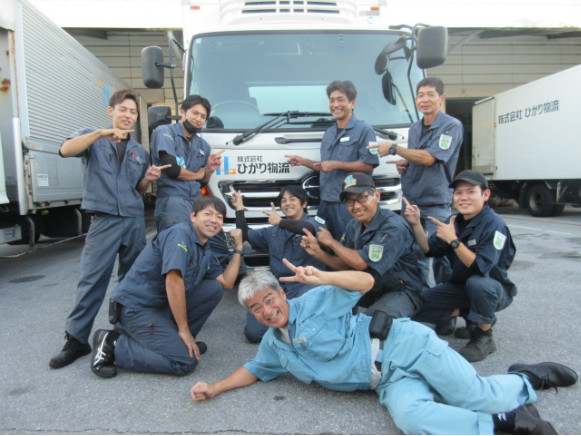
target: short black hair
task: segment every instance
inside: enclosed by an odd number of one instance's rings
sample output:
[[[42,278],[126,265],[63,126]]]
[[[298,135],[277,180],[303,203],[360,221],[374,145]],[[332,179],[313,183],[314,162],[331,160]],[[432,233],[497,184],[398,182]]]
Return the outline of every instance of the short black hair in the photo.
[[[194,94],[189,96],[183,101],[181,105],[181,109],[185,112],[189,110],[192,107],[198,104],[202,105],[206,109],[207,113],[207,118],[211,117],[210,116],[211,110],[211,105],[208,99],[199,95]]]
[[[223,201],[218,198],[214,196],[209,195],[207,196],[203,196],[195,200],[193,204],[192,210],[195,216],[199,211],[209,207],[213,207],[216,211],[225,217],[227,212],[226,207]]]
[[[302,187],[295,185],[287,185],[281,189],[279,194],[277,198],[279,204],[280,204],[285,193],[287,192],[291,195],[299,199],[301,205],[306,202],[308,202],[308,196],[306,192]]]
[[[423,87],[427,86],[435,88],[436,91],[440,96],[444,94],[444,86],[443,82],[440,78],[436,77],[427,77],[418,82],[418,83],[416,87],[416,94],[418,93],[420,88]]]
[[[139,115],[139,102],[136,95],[132,90],[125,88],[117,90],[110,98],[109,101],[109,106],[113,108],[118,104],[122,102],[127,99],[131,99],[135,102],[137,111]]]
[[[330,94],[335,91],[339,91],[343,93],[347,96],[348,100],[351,101],[355,100],[357,95],[357,91],[355,85],[350,81],[343,81],[335,80],[328,85],[326,89],[327,96],[330,97]]]

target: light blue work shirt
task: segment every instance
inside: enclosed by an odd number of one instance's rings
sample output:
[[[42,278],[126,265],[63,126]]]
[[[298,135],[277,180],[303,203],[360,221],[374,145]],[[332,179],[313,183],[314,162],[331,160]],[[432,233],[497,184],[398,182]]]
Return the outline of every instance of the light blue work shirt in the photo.
[[[271,328],[264,335],[255,358],[243,366],[250,372],[262,381],[268,381],[275,378],[281,374],[289,372],[305,383],[315,382],[329,389],[343,391],[366,390],[370,388],[371,378],[371,352],[370,337],[368,329],[371,318],[363,314],[353,315],[352,308],[362,295],[358,292],[353,292],[332,286],[318,286],[301,296],[288,301],[289,307],[288,329],[292,346],[282,342],[280,330]]]
[[[323,135],[320,152],[321,156],[321,161],[332,161],[353,162],[357,161],[377,167],[379,163],[378,156],[369,152],[367,146],[376,139],[373,127],[359,120],[353,115],[344,128],[339,130],[336,124],[329,128]],[[320,172],[320,197],[322,201],[333,202],[339,202],[342,184],[349,171],[339,170],[334,170],[328,173]]]
[[[100,138],[81,153],[74,157],[81,157],[84,171],[83,186],[83,197],[81,207],[86,210],[105,213],[118,216],[135,217],[142,216],[144,207],[141,194],[137,190],[137,185],[143,178],[149,166],[149,155],[143,146],[129,137],[123,161],[119,163],[116,143],[106,138]],[[96,128],[82,128],[74,133],[69,139],[94,132]]]
[[[403,194],[410,203],[420,205],[449,205],[452,199],[449,185],[453,179],[457,163],[459,152],[463,139],[463,127],[460,121],[440,111],[424,136],[422,138],[422,127],[423,119],[416,122],[409,128],[408,148],[428,151],[437,161],[431,166],[417,164],[410,162],[405,172],[401,177]]]
[[[201,168],[206,166],[208,158],[211,152],[211,147],[207,142],[196,134],[189,138],[184,134],[181,122],[176,124],[158,126],[154,131],[151,140],[151,151],[153,163],[157,166],[163,165],[160,158],[160,152],[165,152],[171,155],[175,156],[177,164],[181,167],[195,173]],[[157,190],[157,194],[159,198],[176,197],[192,202],[201,196],[201,184],[199,180],[194,180],[188,181],[175,179],[171,177],[163,170],[160,177],[156,182]]]
[[[187,293],[193,292],[203,279],[214,279],[222,273],[223,269],[211,254],[208,244],[202,244],[191,223],[179,223],[159,233],[143,250],[125,277],[113,292],[112,298],[124,306],[134,308],[165,308],[169,305],[167,295],[165,277],[168,272],[172,270],[179,271],[183,279]]]

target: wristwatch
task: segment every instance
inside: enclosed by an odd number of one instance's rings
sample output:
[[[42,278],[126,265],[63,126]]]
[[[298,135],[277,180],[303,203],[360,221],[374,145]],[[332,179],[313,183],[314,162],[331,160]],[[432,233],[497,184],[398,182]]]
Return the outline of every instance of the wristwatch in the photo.
[[[243,255],[244,254],[242,250],[234,249],[233,250],[233,254],[240,254],[242,257]]]
[[[455,249],[460,245],[461,241],[458,239],[451,241],[449,244],[451,248]]]
[[[392,144],[389,150],[389,154],[392,155],[396,155],[396,152],[397,144],[393,143],[395,144]]]

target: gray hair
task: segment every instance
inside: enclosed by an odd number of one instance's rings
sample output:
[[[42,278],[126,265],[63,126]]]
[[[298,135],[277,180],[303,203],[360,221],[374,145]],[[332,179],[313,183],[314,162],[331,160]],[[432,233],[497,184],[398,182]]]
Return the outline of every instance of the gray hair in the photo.
[[[248,273],[241,281],[238,288],[238,301],[242,306],[246,307],[246,301],[254,296],[258,292],[268,289],[276,290],[283,293],[283,291],[277,279],[270,271],[260,270],[255,270]]]

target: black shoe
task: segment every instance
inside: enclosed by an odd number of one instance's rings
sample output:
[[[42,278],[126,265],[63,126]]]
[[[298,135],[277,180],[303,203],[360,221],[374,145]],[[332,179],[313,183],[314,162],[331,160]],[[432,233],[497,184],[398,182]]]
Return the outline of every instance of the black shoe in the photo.
[[[457,317],[449,317],[447,318],[438,320],[435,325],[435,331],[438,335],[443,336],[447,336],[455,332],[456,327]]]
[[[470,362],[475,362],[483,360],[490,354],[496,351],[496,345],[492,336],[492,328],[485,332],[478,327],[471,331],[471,337],[466,346],[459,350],[459,352],[464,358]]]
[[[552,362],[545,362],[541,363],[528,365],[521,363],[517,363],[508,367],[508,372],[518,372],[525,375],[535,390],[570,386],[576,383],[578,379],[577,373],[572,369],[564,365]]]
[[[455,337],[459,339],[470,339],[470,331],[475,328],[477,328],[477,324],[471,321],[469,321],[466,317],[462,317],[465,319],[466,326],[457,328],[454,333]],[[494,326],[496,324],[497,320],[496,316],[495,316],[492,321],[491,326]]]
[[[531,404],[526,404],[514,410],[515,414],[515,419],[514,428],[512,431],[513,434],[546,435],[556,435],[558,434],[556,430],[550,422],[541,419],[537,409]]]
[[[114,332],[110,330],[98,329],[93,336],[93,352],[91,362],[91,369],[94,374],[104,378],[111,378],[117,375],[117,368],[114,364],[114,348],[113,344],[109,342],[110,338]]]
[[[82,343],[67,333],[65,333],[66,342],[61,351],[49,361],[49,366],[54,369],[58,369],[66,366],[70,364],[80,357],[84,356],[92,352],[89,344]]]
[[[196,341],[196,344],[198,347],[200,354],[201,355],[205,354],[207,350],[207,346],[205,342],[200,341]]]

